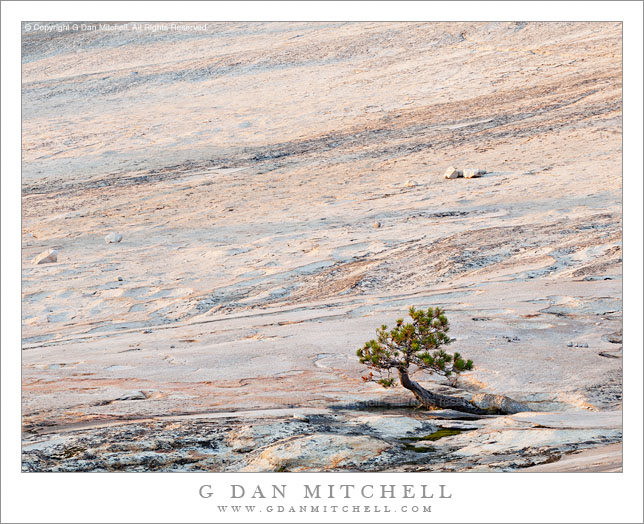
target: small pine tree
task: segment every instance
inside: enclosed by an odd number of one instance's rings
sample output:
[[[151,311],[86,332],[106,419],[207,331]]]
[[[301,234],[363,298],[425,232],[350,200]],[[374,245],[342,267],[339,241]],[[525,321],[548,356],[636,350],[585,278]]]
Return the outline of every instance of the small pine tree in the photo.
[[[449,323],[442,309],[438,307],[423,310],[410,307],[409,311],[412,321],[407,323],[401,318],[396,321],[396,326],[388,330],[386,324],[377,329],[377,338],[367,342],[356,352],[361,362],[371,370],[367,376],[362,376],[365,381],[374,380],[386,388],[396,386],[396,377],[392,375],[392,370],[397,371],[399,380],[404,387],[412,391],[418,400],[425,406],[448,408],[480,414],[481,410],[466,400],[432,393],[423,388],[409,377],[410,368],[416,367],[429,373],[449,376],[473,369],[473,360],[466,360],[457,352],[450,354],[441,348],[452,341],[448,335]],[[373,371],[380,375],[376,380]]]
[[[448,376],[472,369],[473,361],[463,359],[459,353],[449,354],[440,347],[450,343],[448,320],[440,308],[430,308],[426,311],[410,307],[409,312],[413,322],[405,323],[401,317],[396,322],[396,326],[390,330],[384,325],[377,329],[377,338],[367,342],[357,352],[360,362],[379,372],[386,371],[388,376],[376,381],[385,387],[391,387],[397,383],[391,375],[392,369],[406,372],[413,365],[432,374]],[[364,379],[369,380],[373,379],[373,372],[371,374]]]

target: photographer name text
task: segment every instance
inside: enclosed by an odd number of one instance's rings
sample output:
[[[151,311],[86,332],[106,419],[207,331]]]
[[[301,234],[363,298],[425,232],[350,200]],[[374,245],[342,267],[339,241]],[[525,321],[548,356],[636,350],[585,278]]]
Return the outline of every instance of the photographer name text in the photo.
[[[286,484],[254,485],[231,484],[223,488],[215,487],[209,483],[199,486],[198,494],[200,498],[218,502],[216,508],[219,513],[246,513],[265,512],[288,513],[391,513],[395,512],[432,513],[432,506],[429,502],[433,499],[452,499],[452,494],[445,484],[432,486],[425,484],[416,485],[412,484],[366,484],[362,485],[350,484],[306,484],[290,487]],[[259,505],[249,504],[264,501],[271,502],[267,505]],[[396,505],[397,498],[406,503]]]

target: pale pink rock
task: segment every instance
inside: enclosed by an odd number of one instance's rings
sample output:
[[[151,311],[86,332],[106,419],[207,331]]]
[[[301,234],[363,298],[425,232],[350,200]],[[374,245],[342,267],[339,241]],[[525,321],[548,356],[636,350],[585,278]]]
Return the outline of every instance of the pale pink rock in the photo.
[[[54,248],[44,252],[35,257],[32,261],[33,264],[39,264],[52,263],[57,262],[57,256],[58,252]]]

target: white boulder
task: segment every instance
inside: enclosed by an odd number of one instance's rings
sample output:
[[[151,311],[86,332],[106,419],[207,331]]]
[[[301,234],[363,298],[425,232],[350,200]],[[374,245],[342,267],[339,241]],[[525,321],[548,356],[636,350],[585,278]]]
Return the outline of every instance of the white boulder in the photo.
[[[57,256],[58,252],[54,248],[44,252],[35,257],[32,261],[33,264],[40,264],[57,262]]]
[[[415,187],[418,185],[416,181],[412,180],[407,180],[405,183],[405,187],[412,188],[410,187]]]
[[[119,243],[122,239],[123,238],[121,234],[114,232],[112,232],[105,236],[105,242],[109,244],[110,243]]]
[[[451,166],[446,169],[444,177],[447,179],[455,179],[463,176],[463,172],[452,166]]]
[[[477,169],[465,169],[463,172],[463,176],[466,178],[477,178],[487,173],[484,169],[480,169],[476,168]]]

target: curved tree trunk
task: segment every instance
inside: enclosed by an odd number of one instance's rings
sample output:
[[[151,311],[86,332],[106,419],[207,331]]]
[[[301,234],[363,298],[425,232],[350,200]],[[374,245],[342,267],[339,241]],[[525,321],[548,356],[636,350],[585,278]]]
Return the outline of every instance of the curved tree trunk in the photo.
[[[506,397],[490,395],[484,395],[485,401],[485,407],[480,407],[473,403],[465,399],[430,392],[409,377],[408,372],[398,369],[401,385],[412,392],[420,403],[427,407],[446,409],[451,409],[463,412],[481,415],[502,413],[500,414],[514,413],[522,411],[529,411],[528,408],[513,400]]]

